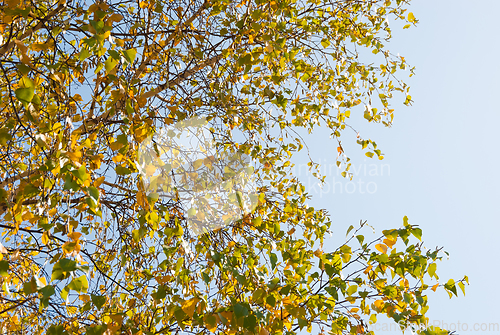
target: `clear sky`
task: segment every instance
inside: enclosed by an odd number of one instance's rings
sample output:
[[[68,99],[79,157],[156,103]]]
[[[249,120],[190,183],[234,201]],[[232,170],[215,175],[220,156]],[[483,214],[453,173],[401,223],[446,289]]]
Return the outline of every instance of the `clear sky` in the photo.
[[[327,181],[337,182],[335,190],[313,191],[311,179],[312,206],[327,208],[341,238],[333,237],[330,241],[331,248],[344,236],[348,226],[365,219],[380,233],[382,229],[400,227],[404,215],[408,216],[411,224],[418,224],[423,230],[423,239],[427,247],[443,246],[450,254],[450,259],[437,264],[442,283],[450,278],[459,279],[468,274],[471,286],[466,287],[466,296],[450,299],[445,291],[429,294],[430,310],[428,314],[432,322],[447,323],[452,329],[460,324],[457,334],[500,334],[499,329],[484,330],[492,323],[500,324],[499,302],[500,293],[496,288],[500,273],[497,248],[499,234],[500,190],[498,141],[500,81],[498,22],[500,13],[500,1],[422,0],[413,2],[410,9],[420,22],[416,28],[401,30],[399,24],[391,22],[394,38],[389,48],[395,54],[400,53],[416,70],[416,76],[408,79],[414,103],[410,108],[395,101],[396,114],[393,127],[388,129],[380,125],[370,125],[363,128],[363,137],[375,139],[386,158],[380,162],[366,158],[357,146],[349,146],[355,175],[352,184],[338,175],[336,170],[327,171]],[[320,133],[308,139],[313,159],[332,162],[337,146],[331,141],[331,148],[325,144],[326,135]],[[396,332],[381,331],[376,334],[396,334]],[[365,235],[378,237],[367,230]],[[307,183],[307,178],[302,174],[301,179]]]

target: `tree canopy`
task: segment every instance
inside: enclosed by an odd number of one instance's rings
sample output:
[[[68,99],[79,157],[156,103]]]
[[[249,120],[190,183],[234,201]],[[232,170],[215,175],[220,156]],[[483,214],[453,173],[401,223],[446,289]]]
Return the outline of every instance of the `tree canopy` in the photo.
[[[292,156],[307,145],[298,133],[327,126],[332,135],[330,150],[347,177],[350,165],[340,137],[356,140],[368,157],[384,158],[376,143],[356,132],[350,114],[362,113],[365,121],[390,126],[395,112],[389,103],[395,94],[405,104],[411,104],[408,86],[395,75],[410,68],[403,57],[391,54],[385,46],[391,37],[390,20],[403,20],[406,28],[417,23],[405,0],[330,1],[316,0],[190,0],[101,1],[65,0],[2,0],[0,10],[0,150],[1,281],[0,330],[1,334],[297,334],[301,332],[344,334],[366,334],[379,313],[388,316],[403,326],[426,324],[427,291],[443,288],[452,296],[468,279],[439,281],[435,264],[443,255],[441,249],[429,250],[421,242],[422,231],[405,217],[400,228],[384,230],[378,239],[368,240],[360,233],[366,222],[349,229],[345,243],[330,251],[323,245],[328,233],[339,234],[325,211],[307,206],[307,190],[292,173]],[[219,156],[246,157],[253,162],[254,204],[237,218],[210,230],[196,231],[188,220],[193,214],[169,186],[173,179],[163,179],[165,198],[149,188],[151,172],[141,173],[140,158],[147,141],[173,126],[194,119],[203,119]],[[204,159],[191,162],[195,168],[212,169],[213,161]],[[198,171],[183,174],[196,182]],[[423,334],[440,334],[442,330],[426,329]],[[317,171],[318,165],[310,161],[310,168]],[[175,177],[175,166],[167,171]]]

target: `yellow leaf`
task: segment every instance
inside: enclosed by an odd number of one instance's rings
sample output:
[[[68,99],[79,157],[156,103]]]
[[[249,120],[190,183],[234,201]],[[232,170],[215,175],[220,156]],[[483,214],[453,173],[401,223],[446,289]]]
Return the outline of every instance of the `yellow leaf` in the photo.
[[[22,218],[24,221],[28,221],[33,218],[34,218],[34,216],[31,212],[27,211],[23,213]]]
[[[89,295],[85,294],[83,294],[79,296],[79,299],[85,303],[90,301],[90,299],[91,299]]]
[[[222,323],[226,323],[224,324],[229,323],[230,323],[232,318],[232,312],[229,312],[225,311],[223,312],[222,312],[217,313],[227,321]]]
[[[134,132],[135,137],[138,142],[142,142],[147,136],[147,132],[145,128],[143,127],[138,127]]]
[[[71,238],[73,240],[78,240],[82,235],[81,233],[77,232],[73,232],[66,235]]]
[[[375,245],[375,248],[379,251],[383,253],[387,253],[387,246],[383,244],[379,244]]]
[[[147,97],[141,96],[136,98],[138,104],[141,108],[145,106],[147,102]]]
[[[149,177],[153,175],[156,171],[156,166],[150,164],[145,167],[146,176]]]
[[[6,26],[11,22],[12,22],[12,16],[8,15],[4,15],[2,18],[2,22],[5,24],[0,25],[0,31],[3,33],[5,29]]]
[[[123,316],[119,314],[115,314],[110,316],[112,320],[113,320],[119,324],[122,324],[123,322]]]
[[[116,163],[118,163],[122,161],[124,157],[122,154],[119,153],[114,157],[111,159]]]
[[[104,181],[105,180],[105,176],[103,176],[98,178],[94,181],[93,185],[96,187],[99,187]]]
[[[108,18],[112,21],[118,22],[122,20],[123,18],[123,16],[119,14],[115,14],[117,13],[113,14]]]
[[[396,242],[396,240],[387,239],[387,238],[383,240],[383,244],[384,243],[390,248],[394,247],[393,246]]]
[[[203,161],[204,165],[210,168],[215,160],[215,157],[213,156],[210,156],[206,157]]]
[[[75,254],[79,252],[81,249],[81,247],[78,240],[77,241],[67,242],[64,243],[62,247],[62,249],[66,252],[64,253],[70,254],[74,252],[75,250]]]
[[[31,65],[31,61],[30,57],[26,54],[21,54],[20,58],[21,62],[27,65]]]
[[[66,154],[70,160],[74,163],[79,163],[80,160],[82,156],[82,153],[80,151],[77,151],[73,152],[67,152]]]
[[[123,143],[119,142],[115,142],[117,141],[111,143],[110,142],[109,147],[114,151],[118,150],[124,146]]]
[[[199,299],[197,298],[192,298],[192,299],[185,301],[182,305],[182,307],[181,307],[185,314],[186,313],[191,319],[193,316],[194,312],[197,302],[198,304]]]
[[[118,332],[121,328],[122,327],[121,323],[119,324],[108,323],[107,328],[107,332],[106,330],[105,334],[118,334]]]
[[[44,51],[48,49],[48,45],[44,43],[35,43],[32,45],[32,49],[35,51]]]
[[[147,201],[147,198],[143,191],[138,191],[136,197],[137,195],[137,204],[142,207],[146,209],[149,209],[149,205]]]
[[[118,46],[123,47],[124,43],[124,40],[120,39],[115,39],[115,42]]]
[[[77,312],[78,308],[75,306],[73,306],[67,305],[66,309],[68,314],[71,315],[75,314]]]
[[[172,277],[168,275],[164,276],[159,276],[155,277],[156,281],[160,284],[164,284],[168,282]]]
[[[383,300],[378,300],[374,302],[374,305],[377,310],[381,311],[383,308],[385,304]]]
[[[46,278],[42,276],[42,277],[39,278],[39,280],[45,287],[47,284]]]
[[[42,238],[41,239],[43,244],[46,245],[47,245],[49,241],[49,237],[47,233],[48,232],[44,232],[42,235]]]
[[[413,13],[411,12],[409,12],[408,17],[408,21],[413,22],[415,22],[415,17]]]
[[[203,163],[203,159],[199,159],[197,160],[192,163],[194,169],[197,170]]]

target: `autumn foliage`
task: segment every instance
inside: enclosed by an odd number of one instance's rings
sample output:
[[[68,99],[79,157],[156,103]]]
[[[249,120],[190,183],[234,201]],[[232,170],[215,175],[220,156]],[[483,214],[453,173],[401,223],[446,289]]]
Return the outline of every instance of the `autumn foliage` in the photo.
[[[358,112],[369,122],[390,126],[395,113],[389,102],[395,97],[407,105],[411,103],[407,85],[395,77],[401,70],[411,70],[403,57],[391,54],[384,45],[391,37],[390,19],[416,25],[417,21],[403,0],[336,1],[254,0],[159,0],[153,1],[5,0],[0,3],[0,253],[0,334],[17,334],[297,334],[302,331],[341,334],[365,334],[378,314],[385,314],[403,326],[426,323],[427,291],[442,288],[455,295],[467,280],[438,282],[436,263],[443,255],[440,249],[430,250],[421,245],[421,230],[405,219],[400,228],[383,231],[379,238],[367,241],[360,231],[366,224],[349,228],[346,243],[330,250],[323,246],[329,232],[340,234],[325,211],[306,206],[306,188],[291,174],[291,157],[306,145],[296,130],[314,131],[319,125],[331,131],[331,151],[348,177],[350,164],[340,138],[356,140],[369,157],[384,158],[375,142],[356,133],[349,119]],[[195,117],[204,117],[220,151],[237,151],[254,159],[259,186],[257,208],[223,228],[195,236],[186,222],[187,209],[174,198],[163,198],[146,191],[136,163],[141,143],[164,127]]]

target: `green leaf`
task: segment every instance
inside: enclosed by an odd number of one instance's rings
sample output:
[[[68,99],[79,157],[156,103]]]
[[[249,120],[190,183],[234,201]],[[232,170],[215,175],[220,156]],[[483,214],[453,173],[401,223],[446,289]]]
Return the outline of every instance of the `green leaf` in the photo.
[[[89,176],[86,171],[86,167],[83,165],[78,169],[76,169],[71,171],[74,176],[78,178],[81,182],[85,182],[89,177]]]
[[[33,197],[39,194],[40,192],[39,188],[31,184],[27,184],[29,185],[26,185],[23,191],[23,195],[27,198]]]
[[[17,88],[15,92],[17,99],[24,103],[30,103],[34,95],[34,89],[32,88]]]
[[[100,33],[104,27],[104,22],[102,21],[98,21],[90,20],[90,22],[92,26],[96,31],[98,33]]]
[[[96,187],[92,186],[87,188],[87,191],[92,200],[97,204],[99,200],[99,191]]]
[[[354,229],[354,227],[352,224],[348,229],[346,234],[346,238],[348,236],[350,232]]]
[[[21,78],[19,82],[19,87],[24,88],[28,88],[35,89],[35,83],[29,78],[25,76]]]
[[[92,302],[99,310],[102,309],[102,308],[106,302],[106,297],[104,296],[102,296],[91,294],[91,298]]]
[[[241,317],[246,316],[249,314],[248,311],[248,309],[244,306],[240,304],[235,304],[234,307],[234,311],[235,315],[237,318]]]
[[[70,174],[66,174],[65,178],[64,176],[65,182],[63,188],[63,189],[68,190],[78,191],[80,188],[80,187],[77,182],[73,180],[73,178]]]
[[[70,290],[68,286],[65,286],[61,291],[61,297],[63,300],[67,300],[67,296],[68,296]]]
[[[109,55],[114,59],[118,61],[120,60],[120,53],[115,50],[108,50]]]
[[[253,332],[257,324],[257,318],[253,314],[249,315],[244,319],[244,322],[243,327]]]
[[[0,263],[0,274],[2,277],[6,277],[8,276],[9,262],[5,260],[1,260]]]
[[[0,145],[5,146],[9,140],[10,141],[12,138],[12,137],[8,129],[7,128],[4,128],[0,129]]]
[[[104,64],[104,67],[107,73],[111,72],[116,66],[118,63],[119,62],[111,57],[107,58]]]
[[[89,57],[90,55],[90,54],[89,50],[85,49],[82,49],[79,54],[79,60],[82,61]]]
[[[43,297],[47,298],[55,294],[55,290],[54,286],[50,285],[47,285],[40,289],[39,288],[39,292],[42,293]]]
[[[55,294],[55,290],[53,286],[51,285],[47,285],[45,286],[38,291],[41,293],[42,293],[42,297],[40,299],[40,306],[39,310],[41,311],[47,307],[49,306],[50,301],[50,297]]]
[[[127,168],[123,166],[119,165],[117,165],[115,169],[115,172],[119,175],[126,175],[131,174],[131,171]]]
[[[272,253],[270,255],[270,260],[272,267],[273,271],[274,270],[276,266],[277,260],[278,259],[276,254]]]
[[[22,63],[20,63],[16,65],[19,71],[25,76],[31,71],[31,68]]]
[[[266,300],[267,304],[268,304],[273,307],[276,305],[276,300],[274,296],[272,295],[268,295],[270,296],[267,296]]]
[[[347,292],[349,296],[352,296],[357,291],[358,287],[357,285],[353,285],[349,287],[346,292]]]
[[[445,288],[450,291],[453,292],[457,297],[457,292],[455,284],[455,281],[452,279],[451,279],[445,284]]]
[[[137,50],[135,49],[130,49],[122,51],[123,56],[129,64],[132,64],[134,62],[137,52]]]
[[[436,280],[437,279],[439,278],[435,275],[437,265],[435,264],[437,263],[432,263],[428,266],[428,270],[427,271],[430,276],[431,277],[436,276]]]
[[[349,261],[351,257],[352,252],[351,247],[350,247],[347,245],[343,245],[340,249],[342,259],[344,263],[350,262]]]
[[[23,288],[23,292],[27,295],[37,292],[37,287],[35,278],[33,278],[28,282],[24,283]]]
[[[64,335],[68,334],[63,325],[51,325],[47,330],[47,335]]]
[[[79,292],[87,292],[88,288],[88,281],[85,275],[83,275],[81,276],[73,279],[68,286],[70,289]]]
[[[76,262],[72,260],[64,258],[64,259],[59,260],[54,266],[52,272],[51,281],[56,280],[60,280],[68,278],[70,276],[70,272],[75,271],[77,268]]]
[[[90,326],[86,327],[86,335],[102,335],[107,329],[107,325],[92,325],[94,326]]]
[[[238,59],[238,65],[246,65],[251,63],[252,58],[251,54],[246,54]]]
[[[422,234],[422,230],[419,228],[413,228],[411,231],[411,232],[417,239],[421,240]]]

